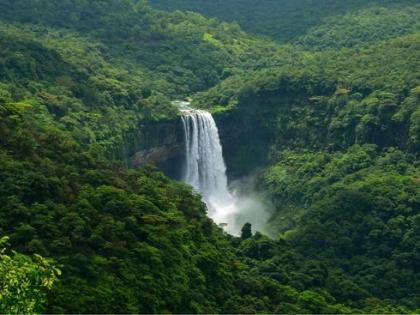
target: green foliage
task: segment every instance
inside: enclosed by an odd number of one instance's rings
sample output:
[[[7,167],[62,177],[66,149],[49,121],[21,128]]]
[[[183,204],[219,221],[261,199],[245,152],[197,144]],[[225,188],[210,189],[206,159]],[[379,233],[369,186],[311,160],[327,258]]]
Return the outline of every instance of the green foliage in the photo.
[[[262,189],[277,207],[271,225],[275,230],[283,232],[282,236],[303,256],[302,261],[307,262],[309,258],[322,263],[328,272],[321,284],[315,285],[325,288],[340,303],[351,301],[351,306],[364,309],[369,306],[369,299],[374,298],[393,301],[391,305],[404,305],[413,310],[419,302],[413,297],[418,295],[417,283],[418,261],[416,254],[416,222],[420,209],[418,177],[419,173],[419,163],[414,157],[392,148],[379,155],[374,146],[352,146],[347,152],[329,154],[324,152],[279,151],[272,155],[275,165],[269,168],[261,177]],[[313,286],[304,282],[302,289]],[[296,280],[290,279],[292,284]]]
[[[72,133],[73,137],[80,143],[105,152],[110,159],[128,160],[138,147],[144,145],[143,132],[139,127],[146,122],[176,119],[177,111],[170,101],[210,87],[245,68],[253,69],[270,67],[277,59],[270,62],[261,62],[262,56],[277,53],[278,47],[268,41],[254,38],[241,31],[237,25],[208,20],[195,13],[166,13],[157,11],[138,1],[84,1],[72,2],[36,1],[5,1],[0,14],[0,42],[2,49],[0,56],[0,79],[3,89],[10,97],[10,103],[32,101],[37,104],[36,109],[40,119]]]
[[[323,24],[310,30],[305,34],[294,41],[297,45],[301,45],[304,49],[311,50],[336,49],[345,47],[364,46],[377,42],[392,38],[403,36],[420,31],[420,23],[418,17],[420,13],[420,7],[416,5],[407,6],[375,7],[348,13],[342,16],[336,16],[326,19]]]
[[[57,2],[45,0],[35,2],[28,0],[6,1],[0,14],[1,19],[14,23],[18,22],[23,23],[39,24],[49,28],[71,30],[74,42],[75,32],[79,38],[81,33],[90,42],[95,42],[102,48],[99,56],[105,55],[108,62],[116,64],[118,69],[130,72],[135,68],[149,84],[141,83],[151,90],[157,90],[173,97],[185,97],[194,92],[209,88],[228,76],[232,71],[250,61],[254,63],[258,61],[258,57],[276,50],[275,45],[263,40],[254,38],[242,32],[237,25],[208,20],[196,13],[191,12],[183,13],[179,12],[169,13],[153,10],[143,2],[131,0],[80,1],[76,2],[65,1]]]
[[[2,136],[0,160],[0,198],[2,206],[0,217],[0,232],[10,235],[10,240],[18,250],[27,253],[37,253],[54,258],[62,266],[63,276],[49,296],[46,311],[51,312],[75,312],[98,313],[102,312],[157,313],[170,310],[176,312],[216,312],[226,297],[233,294],[232,283],[234,255],[229,253],[229,246],[221,233],[205,215],[206,208],[198,196],[193,195],[191,188],[179,183],[173,182],[154,169],[130,170],[109,163],[101,156],[86,152],[63,131],[59,132],[53,128],[40,129],[35,122],[37,118],[27,113],[8,113],[2,116],[1,132]]]
[[[197,107],[216,108],[229,169],[233,176],[247,172],[252,168],[266,164],[267,168],[261,172],[257,186],[263,197],[271,202],[275,208],[270,224],[273,233],[278,233],[281,239],[273,241],[256,236],[241,243],[239,250],[256,275],[276,280],[299,291],[299,304],[304,306],[305,312],[295,304],[284,309],[288,312],[344,313],[349,312],[379,312],[402,313],[415,312],[418,304],[418,266],[416,238],[416,222],[419,211],[418,112],[419,106],[418,87],[420,78],[415,70],[419,67],[417,55],[419,37],[417,19],[417,6],[395,6],[385,8],[374,7],[330,18],[295,41],[298,45],[286,64],[229,78],[211,89],[195,96],[194,101]],[[306,52],[299,49],[319,50],[317,52]]]
[[[53,257],[63,271],[61,281],[53,284],[58,273],[49,259],[2,251],[0,259],[1,313],[36,312],[67,313],[417,313],[419,302],[419,219],[420,77],[414,69],[419,68],[418,5],[413,1],[347,1],[325,0],[273,1],[235,0],[221,1],[155,0],[151,3],[164,9],[189,8],[228,21],[236,20],[243,28],[290,43],[283,46],[245,34],[237,24],[208,19],[194,12],[166,12],[154,10],[143,1],[125,0],[78,1],[4,0],[0,14],[0,234],[9,235],[13,247],[23,253]],[[112,161],[126,160],[147,144],[160,142],[148,134],[143,126],[176,120],[178,113],[171,100],[196,93],[192,105],[213,110],[219,125],[230,173],[236,175],[266,165],[257,178],[261,195],[273,203],[274,212],[269,226],[279,237],[273,240],[257,232],[253,237],[250,223],[244,226],[241,239],[226,235],[206,217],[206,206],[191,188],[171,180],[149,165],[135,171]]]
[[[419,67],[417,52],[419,48],[419,34],[413,34],[362,48],[346,49],[314,53],[296,53],[289,63],[276,68],[248,73],[247,77],[235,76],[206,92],[200,93],[194,98],[196,106],[211,108],[224,106],[228,112],[222,113],[225,118],[220,118],[220,132],[226,143],[228,169],[235,175],[243,174],[245,170],[266,163],[266,158],[271,145],[281,148],[336,151],[345,149],[355,144],[373,143],[383,148],[392,146],[412,152],[418,151],[417,128],[419,100],[417,90],[420,80],[418,73],[411,70]],[[258,142],[258,147],[252,144]]]
[[[13,251],[9,255],[6,251],[6,248],[1,248],[0,253],[0,312],[6,314],[30,314],[42,312],[46,301],[46,291],[52,289],[61,271],[55,267],[53,261],[35,254],[32,258]],[[0,247],[5,246],[9,238],[5,237],[0,239]]]
[[[252,237],[252,227],[250,223],[245,223],[241,230],[241,238],[243,239],[247,239],[251,237]]]
[[[331,17],[354,11],[362,8],[382,6],[391,8],[411,4],[416,4],[416,0],[401,0],[397,2],[389,0],[355,0],[351,1],[335,0],[320,0],[316,1],[306,0],[266,0],[262,1],[256,0],[215,0],[211,1],[203,0],[149,0],[150,4],[157,8],[165,10],[185,10],[199,12],[206,16],[212,17],[216,17],[224,21],[237,22],[245,30],[252,33],[265,35],[281,42],[291,41],[296,38],[321,25]],[[407,26],[406,21],[398,20]],[[394,29],[399,29],[399,26],[395,26]]]

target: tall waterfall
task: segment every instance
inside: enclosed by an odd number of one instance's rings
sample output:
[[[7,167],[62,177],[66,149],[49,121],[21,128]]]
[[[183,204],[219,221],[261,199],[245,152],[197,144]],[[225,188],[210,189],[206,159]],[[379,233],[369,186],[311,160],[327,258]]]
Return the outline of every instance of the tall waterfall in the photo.
[[[202,110],[185,110],[182,119],[185,133],[186,153],[184,173],[184,180],[195,188],[207,199],[215,198],[220,199],[229,199],[229,195],[227,187],[226,167],[224,161],[217,127],[211,114]]]
[[[185,162],[183,176],[183,180],[193,186],[197,191],[201,193],[208,207],[209,215],[216,223],[221,224],[225,223],[229,225],[231,220],[229,216],[232,212],[234,205],[234,197],[229,193],[226,172],[226,168],[223,156],[218,130],[215,121],[210,113],[202,110],[184,109],[182,119],[185,137]],[[226,230],[231,230],[232,226]]]
[[[242,225],[247,222],[252,223],[255,228],[262,230],[264,227],[267,219],[263,208],[260,203],[250,196],[242,196],[239,198],[229,192],[225,165],[218,130],[215,121],[210,113],[202,110],[197,110],[189,108],[187,102],[178,102],[183,114],[182,119],[185,137],[185,163],[183,173],[183,180],[193,186],[202,196],[208,207],[208,215],[218,224],[222,224],[227,232],[234,235],[239,235]]]

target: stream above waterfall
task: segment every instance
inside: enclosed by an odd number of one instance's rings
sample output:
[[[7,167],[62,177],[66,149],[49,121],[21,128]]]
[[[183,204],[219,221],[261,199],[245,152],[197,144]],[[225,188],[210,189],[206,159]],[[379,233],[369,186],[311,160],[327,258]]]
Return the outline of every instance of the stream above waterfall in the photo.
[[[264,231],[268,216],[263,205],[254,198],[248,195],[246,196],[240,194],[237,189],[229,189],[222,147],[217,126],[211,114],[204,110],[190,108],[189,102],[175,102],[182,114],[182,122],[184,130],[185,144],[185,157],[182,174],[182,180],[194,187],[195,190],[201,194],[208,207],[208,214],[219,226],[223,227],[226,232],[233,235],[240,235],[242,226],[248,222],[252,224],[254,230]]]

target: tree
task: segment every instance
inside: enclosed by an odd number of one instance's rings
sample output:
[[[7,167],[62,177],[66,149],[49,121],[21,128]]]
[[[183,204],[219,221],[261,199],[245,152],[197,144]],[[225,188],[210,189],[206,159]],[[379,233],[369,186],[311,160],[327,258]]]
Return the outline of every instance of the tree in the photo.
[[[249,223],[245,223],[241,230],[241,238],[243,239],[247,239],[252,237],[252,225]]]
[[[60,270],[54,267],[52,260],[47,259],[37,255],[31,257],[12,251],[10,256],[5,254],[6,248],[0,249],[0,313],[9,314],[26,314],[41,313],[46,299],[45,290],[50,290],[60,274]],[[8,236],[0,239],[0,247],[4,247],[8,240]]]

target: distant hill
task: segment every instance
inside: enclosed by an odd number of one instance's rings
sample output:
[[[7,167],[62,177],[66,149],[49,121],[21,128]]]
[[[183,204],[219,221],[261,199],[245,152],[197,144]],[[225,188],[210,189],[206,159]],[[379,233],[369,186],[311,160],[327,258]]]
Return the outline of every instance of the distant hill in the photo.
[[[150,4],[156,8],[170,11],[177,10],[199,12],[209,17],[216,17],[223,21],[236,22],[245,30],[251,33],[268,36],[280,42],[288,42],[304,34],[311,28],[323,24],[326,18],[350,12],[354,10],[375,6],[397,7],[407,4],[417,4],[416,0],[402,0],[398,1],[386,0],[353,0],[351,1],[339,0],[226,0],[149,0]]]

